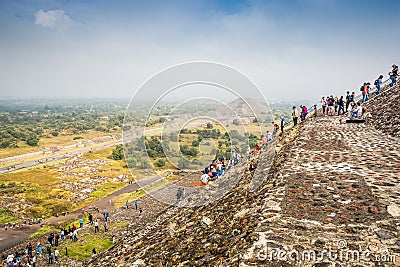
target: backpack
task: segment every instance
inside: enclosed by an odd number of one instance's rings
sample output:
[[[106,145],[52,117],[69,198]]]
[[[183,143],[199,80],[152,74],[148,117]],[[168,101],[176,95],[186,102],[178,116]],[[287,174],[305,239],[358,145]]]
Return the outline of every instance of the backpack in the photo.
[[[374,82],[375,87],[378,83],[378,79],[377,78]]]
[[[361,86],[360,89],[360,91],[363,91],[364,90],[364,86]]]

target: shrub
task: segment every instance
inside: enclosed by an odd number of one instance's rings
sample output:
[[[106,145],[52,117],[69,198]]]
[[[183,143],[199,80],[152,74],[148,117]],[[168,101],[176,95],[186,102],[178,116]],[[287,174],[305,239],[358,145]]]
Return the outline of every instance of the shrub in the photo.
[[[27,138],[26,143],[31,146],[38,146],[39,141],[39,137],[36,135],[33,134],[31,135]]]
[[[122,160],[124,158],[124,154],[123,147],[122,145],[117,145],[112,151],[112,159],[117,160]]]
[[[162,167],[165,166],[165,162],[166,163],[164,159],[160,158],[162,159],[158,159],[157,163],[156,163],[158,167]]]

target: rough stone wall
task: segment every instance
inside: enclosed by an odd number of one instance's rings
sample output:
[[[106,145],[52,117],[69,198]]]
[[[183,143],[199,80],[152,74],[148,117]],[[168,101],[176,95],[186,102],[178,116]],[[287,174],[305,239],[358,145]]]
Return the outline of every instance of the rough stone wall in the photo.
[[[399,84],[391,88],[377,96],[372,98],[371,100],[366,103],[367,112],[370,112],[372,116],[370,121],[376,128],[384,132],[393,136],[400,137],[400,89]]]

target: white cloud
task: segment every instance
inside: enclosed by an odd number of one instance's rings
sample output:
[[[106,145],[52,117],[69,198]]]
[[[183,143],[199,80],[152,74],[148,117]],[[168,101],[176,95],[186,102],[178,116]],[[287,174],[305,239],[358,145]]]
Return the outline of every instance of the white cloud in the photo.
[[[68,25],[74,21],[66,14],[64,10],[58,9],[45,11],[41,9],[34,13],[35,19],[35,24],[40,25],[44,27],[54,28],[55,27],[64,27]]]

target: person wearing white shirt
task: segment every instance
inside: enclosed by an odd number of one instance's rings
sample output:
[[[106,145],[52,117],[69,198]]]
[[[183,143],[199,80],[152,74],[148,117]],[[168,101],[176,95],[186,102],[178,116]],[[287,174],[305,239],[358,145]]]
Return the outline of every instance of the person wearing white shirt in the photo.
[[[203,173],[201,177],[201,181],[203,185],[207,185],[208,183],[209,175],[204,172]]]
[[[58,264],[60,254],[58,249],[56,248],[54,252],[55,258],[55,262]]]
[[[272,133],[268,131],[267,134],[267,139],[268,141],[272,140]]]

